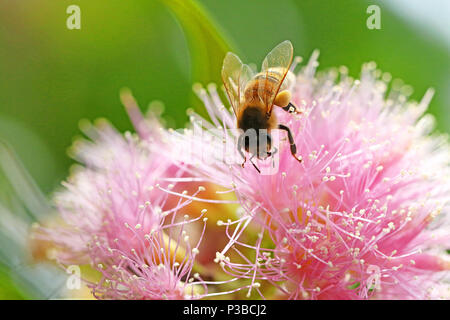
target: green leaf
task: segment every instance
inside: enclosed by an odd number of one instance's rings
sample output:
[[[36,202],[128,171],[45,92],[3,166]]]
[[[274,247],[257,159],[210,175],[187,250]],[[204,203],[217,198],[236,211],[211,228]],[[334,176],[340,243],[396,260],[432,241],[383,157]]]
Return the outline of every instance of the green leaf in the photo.
[[[190,51],[192,70],[192,77],[194,82],[199,82],[203,84],[211,82],[220,83],[220,71],[225,54],[235,48],[231,41],[225,36],[224,32],[217,24],[203,7],[196,0],[159,0],[169,8],[181,25],[186,37]]]
[[[24,296],[16,286],[11,280],[8,273],[8,270],[1,266],[0,264],[0,283],[2,284],[0,287],[0,300],[20,300],[25,298]]]
[[[33,298],[41,299],[59,297],[64,281],[64,274],[56,267],[44,264],[32,264],[29,248],[29,231],[31,223],[41,220],[50,213],[51,207],[47,200],[22,165],[11,148],[5,143],[0,140],[0,273],[0,283],[5,284],[0,290],[0,296],[6,299]]]
[[[52,210],[45,196],[37,186],[35,182],[23,166],[14,152],[7,143],[0,140],[0,205],[2,204],[12,211],[16,215],[20,215],[25,219],[33,221],[41,219]]]

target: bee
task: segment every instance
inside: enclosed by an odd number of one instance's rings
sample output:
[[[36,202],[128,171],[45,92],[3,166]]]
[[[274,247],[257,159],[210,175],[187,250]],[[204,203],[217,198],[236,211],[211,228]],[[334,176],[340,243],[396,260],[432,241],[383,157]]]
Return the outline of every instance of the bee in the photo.
[[[291,42],[287,40],[278,45],[267,54],[262,64],[261,72],[256,73],[247,65],[242,63],[238,56],[230,52],[225,55],[221,74],[223,83],[231,105],[237,120],[237,128],[244,130],[238,139],[238,150],[244,160],[241,167],[244,167],[247,159],[242,149],[251,155],[249,160],[259,173],[259,169],[252,161],[253,157],[264,160],[276,153],[277,149],[272,150],[272,139],[270,133],[274,128],[286,131],[290,146],[290,150],[293,157],[300,162],[303,162],[296,154],[297,150],[291,130],[287,126],[278,123],[275,113],[272,112],[275,105],[290,113],[300,113],[291,102],[290,87],[293,75],[290,69],[293,58],[293,48]]]

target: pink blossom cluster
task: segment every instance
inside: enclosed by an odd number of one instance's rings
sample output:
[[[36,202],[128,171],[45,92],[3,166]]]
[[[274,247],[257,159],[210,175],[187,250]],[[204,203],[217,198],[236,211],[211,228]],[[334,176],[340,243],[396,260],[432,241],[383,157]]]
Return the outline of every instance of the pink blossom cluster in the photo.
[[[86,123],[82,127],[91,140],[78,140],[71,150],[76,159],[86,165],[74,168],[74,172],[67,182],[63,182],[64,190],[55,194],[54,201],[57,209],[64,223],[52,228],[36,228],[35,238],[42,240],[52,241],[56,247],[53,253],[58,262],[64,266],[75,264],[80,265],[88,264],[100,274],[96,282],[88,282],[95,297],[100,298],[149,299],[179,299],[201,297],[205,291],[197,290],[196,286],[202,287],[200,276],[192,271],[194,261],[198,252],[199,240],[192,242],[187,232],[190,224],[203,219],[203,232],[206,220],[200,211],[195,218],[180,213],[192,200],[173,197],[159,188],[173,188],[174,184],[162,181],[165,176],[176,177],[182,175],[182,170],[176,167],[167,159],[149,150],[147,142],[129,133],[122,136],[105,121],[100,121],[96,127]],[[157,133],[157,128],[153,128],[153,136]],[[190,196],[200,193],[200,188]]]
[[[154,117],[143,118],[129,93],[121,95],[138,133],[121,135],[108,125],[85,127],[91,140],[78,141],[74,148],[74,155],[82,164],[64,184],[64,190],[56,194],[55,203],[65,225],[38,228],[37,237],[54,243],[58,249],[56,257],[61,264],[89,264],[102,275],[98,280],[90,283],[94,296],[101,298],[154,299],[183,299],[202,298],[223,293],[235,294],[246,288],[247,296],[271,299],[449,299],[449,262],[446,252],[450,246],[450,149],[447,137],[434,133],[434,118],[425,113],[433,93],[429,89],[419,103],[409,100],[410,88],[390,80],[391,76],[378,70],[374,63],[364,64],[359,81],[350,77],[345,67],[316,74],[317,52],[312,57],[295,76],[292,101],[302,112],[296,116],[276,109],[278,120],[291,128],[302,163],[292,157],[286,137],[279,133],[276,170],[263,175],[249,165],[225,161],[236,156],[237,133],[235,117],[224,104],[215,85],[194,88],[206,107],[210,120],[190,112],[192,126],[180,131],[163,129]],[[204,269],[198,259],[200,240],[218,252],[212,260],[219,266],[204,280],[201,275]],[[221,221],[200,208],[207,203],[211,206],[229,204],[231,213]],[[215,220],[222,230],[208,233],[207,217]],[[270,159],[256,161],[261,168],[275,166]],[[227,240],[225,246],[216,247],[220,236]],[[232,197],[223,200],[224,193]]]

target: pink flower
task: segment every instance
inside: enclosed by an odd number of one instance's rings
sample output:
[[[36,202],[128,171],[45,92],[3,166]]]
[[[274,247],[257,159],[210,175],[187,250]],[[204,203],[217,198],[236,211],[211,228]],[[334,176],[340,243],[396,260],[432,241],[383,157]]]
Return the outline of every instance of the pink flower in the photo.
[[[195,259],[199,252],[198,248],[205,229],[206,221],[202,212],[190,212],[191,216],[180,213],[192,200],[174,196],[162,190],[176,188],[173,183],[165,181],[165,176],[175,179],[183,174],[183,170],[176,168],[169,159],[157,152],[160,147],[157,137],[159,126],[155,123],[145,126],[140,123],[142,119],[129,94],[125,92],[123,97],[131,116],[143,138],[127,133],[124,137],[103,120],[96,127],[85,123],[82,127],[91,140],[78,140],[71,152],[83,165],[76,168],[67,182],[63,183],[64,189],[55,195],[55,204],[64,223],[51,227],[35,229],[35,238],[52,243],[56,248],[53,254],[58,263],[64,266],[89,264],[100,273],[97,281],[87,280],[96,298],[109,299],[189,299],[200,298],[207,294],[206,285],[193,270]],[[200,219],[200,229],[192,226]],[[198,188],[191,196],[196,196],[202,189]]]
[[[344,67],[315,76],[318,53],[314,53],[308,64],[297,74],[293,90],[293,102],[303,113],[297,117],[276,108],[278,120],[292,130],[299,154],[304,159],[301,164],[291,155],[288,143],[281,132],[278,141],[278,159],[257,160],[256,165],[265,170],[260,174],[249,163],[243,169],[236,148],[237,135],[235,118],[223,105],[214,85],[210,85],[207,90],[196,87],[196,91],[206,107],[212,123],[191,112],[192,128],[187,132],[169,132],[166,137],[175,151],[169,155],[192,175],[222,186],[235,193],[243,209],[238,220],[218,223],[225,226],[230,242],[215,258],[231,276],[251,279],[252,284],[262,279],[278,288],[276,297],[294,299],[365,299],[369,298],[408,299],[449,297],[448,276],[450,265],[444,254],[450,243],[449,215],[450,183],[449,178],[450,148],[446,137],[431,133],[434,123],[432,115],[423,115],[432,96],[432,90],[427,91],[419,103],[408,101],[409,87],[390,83],[390,74],[379,72],[373,62],[364,66],[359,80],[352,80]],[[241,234],[249,228],[259,235],[251,242]],[[246,252],[250,248],[254,251],[253,258]],[[229,254],[240,257],[233,261]]]
[[[445,254],[450,242],[449,216],[450,202],[450,148],[446,137],[431,133],[434,118],[424,113],[433,94],[429,89],[420,103],[408,101],[409,87],[390,82],[390,75],[381,73],[372,62],[364,66],[359,80],[350,79],[345,68],[316,75],[317,53],[297,75],[291,74],[293,102],[303,113],[293,116],[276,107],[277,119],[292,130],[301,162],[292,156],[284,132],[272,132],[272,142],[279,152],[265,160],[255,160],[261,174],[248,163],[242,168],[243,161],[236,149],[238,134],[235,117],[223,105],[214,85],[205,90],[196,86],[195,90],[206,106],[211,122],[190,111],[192,127],[179,131],[162,129],[155,118],[144,119],[129,92],[123,92],[122,98],[138,134],[120,134],[103,121],[97,127],[85,125],[84,130],[91,139],[76,142],[73,156],[82,163],[64,185],[64,190],[56,194],[55,203],[65,225],[35,229],[35,236],[56,246],[55,258],[62,265],[89,264],[101,274],[97,280],[87,280],[96,298],[113,299],[193,299],[231,293],[247,288],[263,298],[287,299],[402,299],[447,298],[450,263]],[[205,220],[206,207],[214,213],[214,221],[226,205],[232,214],[216,224],[223,227],[228,243],[223,247],[217,247],[223,239]],[[226,279],[213,268],[204,267],[216,247],[218,251],[214,260],[230,278]],[[200,241],[206,237],[207,254],[199,259]],[[196,269],[202,270],[211,281],[204,281]],[[215,286],[211,294],[206,289]],[[235,288],[228,286],[235,281]]]

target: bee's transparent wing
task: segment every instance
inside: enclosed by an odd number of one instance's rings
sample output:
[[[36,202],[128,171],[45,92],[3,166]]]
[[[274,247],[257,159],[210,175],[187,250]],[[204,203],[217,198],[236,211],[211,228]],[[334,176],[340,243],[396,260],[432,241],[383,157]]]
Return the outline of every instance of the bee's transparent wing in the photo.
[[[272,51],[268,53],[263,62],[261,72],[258,77],[261,79],[258,91],[259,96],[266,106],[266,113],[270,115],[272,111],[274,101],[280,89],[292,63],[293,57],[293,48],[292,44],[288,39],[275,47]],[[266,93],[270,91],[270,95]],[[268,88],[274,88],[274,90]]]
[[[238,116],[239,112],[239,108],[241,104],[243,97],[246,84],[253,77],[254,73],[250,67],[242,63],[238,56],[230,52],[228,52],[224,60],[222,70],[222,80],[235,115]]]

